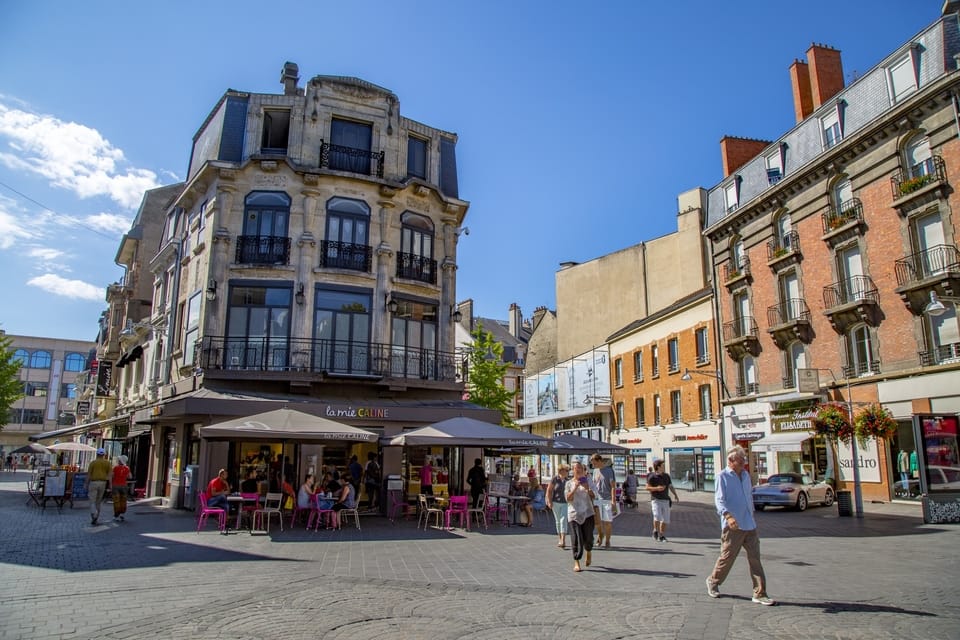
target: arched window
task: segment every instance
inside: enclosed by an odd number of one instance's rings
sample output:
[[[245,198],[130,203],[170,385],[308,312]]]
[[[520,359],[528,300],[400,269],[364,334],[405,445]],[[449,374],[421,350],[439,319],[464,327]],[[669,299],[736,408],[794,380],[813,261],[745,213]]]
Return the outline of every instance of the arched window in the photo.
[[[775,219],[775,248],[789,251],[793,249],[791,236],[792,224],[789,213],[784,212]]]
[[[428,217],[406,211],[401,217],[401,245],[398,260],[398,276],[436,284],[436,263],[433,258],[434,224]]]
[[[369,244],[369,230],[370,208],[364,201],[336,197],[327,201],[326,231],[321,255],[323,267],[348,269],[367,272],[371,269],[371,252]]]
[[[17,349],[11,358],[11,362],[19,362],[21,367],[25,366],[29,360],[29,353],[24,349]]]
[[[874,357],[874,349],[870,328],[865,324],[859,324],[851,328],[846,337],[847,376],[859,376],[875,372],[876,364]]]
[[[33,353],[30,359],[30,368],[43,369],[49,369],[52,361],[51,354],[46,351],[40,350]]]
[[[76,353],[69,353],[65,359],[65,371],[72,372],[79,372],[85,369],[86,360],[83,355]]]
[[[915,178],[935,173],[929,141],[925,136],[917,136],[909,141],[904,150],[908,178]]]
[[[735,238],[732,243],[731,254],[733,260],[733,264],[739,271],[745,265],[746,257],[744,246],[741,238]]]
[[[238,239],[236,261],[241,264],[289,264],[290,242],[288,235],[289,212],[291,200],[285,192],[265,192],[258,191],[249,193],[245,200],[243,235]]]

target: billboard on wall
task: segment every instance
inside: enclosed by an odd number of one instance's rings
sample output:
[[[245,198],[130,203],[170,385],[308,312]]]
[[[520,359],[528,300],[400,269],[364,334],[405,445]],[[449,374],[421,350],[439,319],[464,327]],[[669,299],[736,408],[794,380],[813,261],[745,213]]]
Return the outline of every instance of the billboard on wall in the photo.
[[[556,365],[535,375],[527,377],[524,382],[524,417],[547,416],[553,413],[586,407],[592,404],[586,397],[610,397],[609,353],[606,346],[595,349]]]
[[[876,441],[872,438],[864,442],[857,442],[857,463],[859,467],[861,482],[881,482],[879,456]],[[838,442],[838,452],[840,471],[840,477],[843,481],[854,482],[853,468],[852,443]]]

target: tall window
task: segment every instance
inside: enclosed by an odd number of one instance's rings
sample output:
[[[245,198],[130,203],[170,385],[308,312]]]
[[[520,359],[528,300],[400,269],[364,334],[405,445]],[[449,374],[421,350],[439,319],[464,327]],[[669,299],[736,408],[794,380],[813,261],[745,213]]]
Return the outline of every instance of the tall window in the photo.
[[[806,368],[806,354],[802,343],[798,341],[791,343],[786,353],[786,361],[784,385],[785,388],[792,388],[796,386],[798,380],[797,373],[797,369]]]
[[[780,181],[783,175],[782,156],[779,147],[776,152],[773,154],[766,156],[767,176],[768,184],[772,185]]]
[[[724,187],[725,206],[728,213],[737,209],[739,205],[739,181],[738,176],[734,176],[732,180],[726,185]]]
[[[83,355],[76,353],[70,353],[66,355],[64,365],[65,371],[70,372],[78,372],[83,371],[86,365],[86,359]]]
[[[623,384],[622,365],[622,358],[615,358],[615,386],[620,388]]]
[[[838,111],[835,109],[821,119],[821,123],[823,134],[823,142],[824,150],[834,146],[842,140],[842,130]]]
[[[869,327],[863,323],[852,328],[847,335],[847,358],[849,374],[853,376],[859,376],[872,373],[874,369],[874,351]]]
[[[266,154],[285,154],[288,147],[290,112],[289,110],[265,110],[263,116],[263,126],[261,148],[261,153]]]
[[[896,103],[900,101],[917,90],[917,79],[911,51],[895,61],[888,69],[889,90],[892,102]]]
[[[24,349],[17,349],[14,353],[11,359],[12,362],[18,362],[22,368],[23,367],[26,366],[30,359],[29,352]]]
[[[654,403],[654,420],[653,424],[658,425],[662,424],[661,417],[661,410],[660,395],[656,393],[653,397]]]
[[[199,291],[189,297],[187,305],[185,324],[185,335],[183,345],[183,361],[185,366],[193,365],[195,360],[195,347],[199,332],[200,320],[201,294]]]
[[[960,360],[960,324],[958,324],[958,317],[956,305],[944,302],[946,309],[940,316],[929,315],[934,351],[934,363],[954,362]]]
[[[644,398],[635,398],[635,410],[636,414],[637,426],[645,426],[645,415]]]
[[[369,244],[369,228],[370,208],[364,201],[335,197],[327,202],[327,218],[322,257],[324,267],[339,268],[368,272],[371,265],[371,254]]]
[[[928,138],[919,136],[911,140],[904,150],[905,154],[908,178],[915,178],[923,176],[935,174],[935,168],[933,164],[931,151]]]
[[[652,376],[655,378],[659,376],[659,366],[658,349],[658,345],[655,344],[650,346],[651,358],[651,366]]]
[[[38,350],[31,355],[30,360],[30,368],[41,369],[49,369],[51,365],[52,359],[51,354],[44,350]]]
[[[742,238],[737,238],[732,244],[731,255],[734,267],[737,271],[741,271],[746,264],[746,254]]]
[[[672,338],[667,341],[668,344],[669,372],[673,373],[679,371],[679,353],[678,338]]]
[[[755,360],[752,356],[748,355],[743,357],[740,363],[739,374],[738,395],[749,395],[759,393],[758,374]]]
[[[789,214],[784,213],[777,217],[775,224],[776,242],[775,247],[779,249],[791,250],[795,249],[791,245],[791,239],[792,223]]]
[[[428,218],[407,211],[401,217],[401,245],[398,257],[398,276],[430,283],[436,283],[436,264],[433,258],[433,249],[434,229],[432,221]]]
[[[700,420],[708,420],[712,419],[712,409],[711,386],[708,384],[699,385],[698,391],[699,403],[699,414]]]
[[[330,168],[340,170],[370,175],[372,139],[372,128],[370,124],[361,123],[333,118],[331,125],[331,141],[333,146],[330,151],[329,164]]]
[[[616,408],[617,426],[621,428],[624,426],[624,402],[616,402]]]
[[[634,382],[643,381],[643,353],[641,349],[633,353],[634,375]]]
[[[681,393],[678,389],[670,392],[671,404],[671,423],[678,423],[682,421],[682,404]]]
[[[289,248],[288,225],[291,200],[285,192],[252,192],[245,198],[245,214],[243,226],[243,235],[237,245],[237,262],[244,264],[286,264],[289,259]]]
[[[322,289],[317,289],[314,316],[314,340],[311,370],[351,374],[370,374],[375,363],[371,362],[371,316],[372,299],[370,291],[358,289]]]
[[[395,376],[408,377],[421,377],[427,379],[436,379],[436,355],[438,333],[437,328],[437,304],[406,300],[398,300],[398,309],[391,320],[391,346],[392,350],[391,371]]]
[[[709,349],[707,331],[707,327],[702,327],[695,330],[696,352],[696,363],[699,365],[708,364],[710,360],[709,353]]]
[[[427,180],[427,141],[413,136],[408,136],[407,173],[408,176],[416,177]]]
[[[261,370],[281,370],[287,367],[292,286],[266,286],[251,284],[247,285],[235,285],[230,287],[226,348],[226,363],[227,367]]]

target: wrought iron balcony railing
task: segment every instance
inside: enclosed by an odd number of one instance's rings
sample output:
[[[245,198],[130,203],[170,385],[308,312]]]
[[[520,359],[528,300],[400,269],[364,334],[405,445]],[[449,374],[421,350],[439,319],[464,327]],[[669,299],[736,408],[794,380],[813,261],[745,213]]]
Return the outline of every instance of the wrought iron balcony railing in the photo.
[[[960,275],[960,252],[954,245],[937,245],[928,249],[913,254],[895,261],[895,269],[898,286],[902,286],[920,281],[937,275],[948,274]]]
[[[774,327],[800,321],[810,322],[810,312],[807,303],[802,299],[791,298],[771,307],[767,308],[767,322],[769,327]]]
[[[745,384],[738,384],[736,388],[737,396],[741,396],[754,395],[759,393],[759,383],[747,383]]]
[[[415,280],[432,284],[436,284],[437,280],[437,261],[429,258],[409,253],[397,252],[397,276],[403,278]]]
[[[372,248],[368,245],[348,243],[336,241],[321,241],[320,267],[345,269],[363,272],[370,272],[372,261]]]
[[[960,362],[960,343],[952,343],[950,344],[940,345],[929,351],[923,351],[919,353],[920,360],[922,366],[930,366],[934,365]]]
[[[772,240],[767,243],[767,258],[768,262],[788,255],[794,253],[799,252],[800,245],[798,232],[794,230]]]
[[[383,178],[384,151],[377,152],[322,142],[320,156],[320,167],[368,175],[375,175],[379,178]]]
[[[933,156],[921,162],[906,169],[901,168],[890,178],[894,201],[900,199],[929,185],[943,183],[947,181],[945,162],[940,156]]]
[[[853,221],[863,221],[863,206],[861,201],[856,197],[844,202],[838,207],[830,205],[825,212],[821,214],[821,218],[823,233],[826,234],[838,229]]]
[[[751,316],[743,316],[723,324],[723,331],[724,341],[730,341],[748,338],[758,338],[758,328],[755,319]]]
[[[285,265],[289,263],[291,241],[289,237],[279,236],[268,236],[242,235],[237,237],[235,260],[237,264],[256,264]]]
[[[435,381],[455,382],[457,378],[457,353],[432,349],[414,348],[383,343],[318,339],[268,338],[205,336],[197,345],[196,363],[205,371],[298,372],[334,376],[412,378]]]
[[[879,360],[870,360],[851,364],[843,365],[843,375],[848,378],[860,377],[869,374],[878,374],[881,372]]]
[[[879,304],[879,297],[878,290],[869,276],[858,275],[824,287],[823,292],[823,298],[825,309],[830,309],[852,303],[866,303]]]
[[[743,256],[738,260],[728,260],[724,267],[724,280],[726,283],[744,276],[751,276],[749,257]]]

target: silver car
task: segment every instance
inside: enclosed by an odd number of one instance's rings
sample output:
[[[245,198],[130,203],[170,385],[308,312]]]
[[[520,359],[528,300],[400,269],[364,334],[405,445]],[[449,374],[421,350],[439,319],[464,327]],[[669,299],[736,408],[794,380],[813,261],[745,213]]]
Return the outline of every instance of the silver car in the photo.
[[[766,482],[753,488],[752,496],[755,509],[761,511],[768,506],[779,506],[803,511],[811,504],[822,504],[826,506],[831,506],[835,498],[834,490],[829,484],[822,482],[812,482],[806,477],[796,473],[779,473],[769,477]]]

